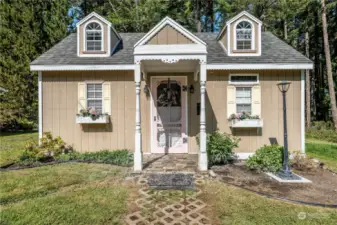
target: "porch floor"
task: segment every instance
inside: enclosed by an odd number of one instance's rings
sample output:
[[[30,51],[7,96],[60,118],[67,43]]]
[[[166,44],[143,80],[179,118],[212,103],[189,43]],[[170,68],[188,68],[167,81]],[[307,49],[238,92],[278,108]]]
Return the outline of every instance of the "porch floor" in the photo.
[[[197,172],[198,170],[198,154],[151,154],[147,155],[143,155],[143,172]]]

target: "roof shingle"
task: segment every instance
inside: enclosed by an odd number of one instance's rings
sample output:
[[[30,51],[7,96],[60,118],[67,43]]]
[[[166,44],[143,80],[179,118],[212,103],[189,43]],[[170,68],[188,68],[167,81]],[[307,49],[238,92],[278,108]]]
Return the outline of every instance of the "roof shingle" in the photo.
[[[252,56],[248,57],[238,56],[227,56],[226,54],[216,39],[217,35],[216,33],[193,33],[207,44],[207,64],[222,64],[245,63],[249,64],[260,63],[290,64],[307,63],[312,63],[309,59],[287,44],[269,32],[262,32],[262,52],[261,56]],[[146,33],[119,33],[123,40],[122,47],[111,56],[109,57],[77,57],[77,37],[76,32],[68,36],[49,50],[33,61],[30,65],[93,65],[91,64],[103,65],[133,64],[133,47],[135,43],[143,37]]]

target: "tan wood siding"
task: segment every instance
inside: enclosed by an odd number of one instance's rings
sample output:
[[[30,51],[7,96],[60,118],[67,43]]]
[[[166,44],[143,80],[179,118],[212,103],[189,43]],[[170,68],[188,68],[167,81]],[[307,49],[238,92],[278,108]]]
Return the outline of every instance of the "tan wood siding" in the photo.
[[[159,45],[176,44],[193,44],[193,41],[192,41],[188,38],[176,30],[171,26],[169,25],[167,25],[162,29],[146,43],[150,45],[154,45],[161,44]]]
[[[43,132],[51,131],[54,136],[59,136],[78,151],[82,152],[89,151],[96,151],[104,149],[112,149],[125,148],[133,150],[134,146],[135,107],[135,96],[133,75],[133,71],[101,71],[93,72],[89,71],[85,72],[76,71],[72,72],[43,72]],[[99,81],[110,82],[111,92],[111,123],[106,125],[98,124],[76,124],[75,119],[77,113],[78,87],[78,82],[95,81]]]
[[[114,149],[121,148],[134,149],[135,109],[135,89],[133,75],[133,71],[109,71],[85,72],[76,71],[72,72],[43,72],[43,132],[51,131],[54,136],[60,136],[69,144],[73,145],[77,151],[97,151],[103,149]],[[289,146],[290,150],[299,150],[301,146],[301,90],[300,71],[265,70],[261,71],[208,71],[206,101],[207,133],[218,129],[223,132],[232,133],[242,139],[235,152],[253,152],[259,147],[270,143],[269,138],[276,138],[279,144],[283,145],[283,124],[282,101],[281,95],[276,84],[281,80],[287,79],[292,82],[287,95]],[[227,93],[228,79],[230,74],[258,73],[261,87],[261,116],[264,121],[263,129],[234,129],[233,131],[229,128],[227,110]],[[150,153],[151,139],[151,123],[150,103],[151,97],[145,95],[144,90],[145,84],[151,89],[150,76],[188,76],[188,88],[192,83],[196,91],[192,94],[188,92],[188,153],[199,153],[196,137],[199,133],[199,122],[200,118],[197,114],[197,105],[200,101],[200,88],[199,81],[195,82],[193,73],[149,73],[146,81],[141,81],[141,115],[142,141],[144,153]],[[111,92],[111,123],[107,125],[82,125],[74,123],[77,111],[78,91],[78,82],[91,81],[110,82]]]
[[[292,82],[287,95],[287,105],[289,148],[292,150],[300,150],[301,146],[301,90],[300,71],[286,71],[267,70],[263,71],[208,71],[207,84],[207,95],[211,103],[207,111],[208,114],[213,114],[213,121],[210,121],[210,115],[207,116],[207,131],[219,129],[221,131],[233,134],[241,138],[239,146],[235,151],[238,152],[253,152],[265,144],[270,144],[269,138],[276,138],[279,144],[283,145],[283,109],[281,94],[276,84],[281,80],[288,80]],[[258,73],[259,75],[261,90],[261,116],[264,121],[264,125],[262,129],[229,129],[226,101],[227,97],[226,88],[228,84],[228,78],[230,73]]]

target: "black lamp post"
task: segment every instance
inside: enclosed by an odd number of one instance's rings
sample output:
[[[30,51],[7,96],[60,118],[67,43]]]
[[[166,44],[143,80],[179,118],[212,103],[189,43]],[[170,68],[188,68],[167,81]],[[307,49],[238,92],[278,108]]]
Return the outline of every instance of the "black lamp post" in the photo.
[[[288,91],[290,84],[290,82],[286,81],[281,81],[281,82],[277,84],[279,89],[282,93],[283,97],[283,115],[284,133],[284,146],[283,161],[283,165],[281,171],[281,175],[285,176],[286,177],[291,177],[292,175],[291,169],[290,169],[288,161],[288,154],[289,156],[288,150],[288,146],[287,127],[287,123],[286,104],[286,92]]]

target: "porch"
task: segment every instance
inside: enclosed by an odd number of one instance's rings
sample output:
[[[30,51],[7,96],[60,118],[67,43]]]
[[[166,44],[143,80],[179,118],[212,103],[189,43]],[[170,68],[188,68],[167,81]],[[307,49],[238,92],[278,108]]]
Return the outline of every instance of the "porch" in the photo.
[[[198,155],[194,154],[146,154],[143,158],[143,170],[145,173],[160,172],[185,172],[190,173],[197,172],[198,170]]]
[[[157,171],[188,171],[193,172],[197,170],[204,171],[208,170],[206,147],[206,112],[205,108],[206,100],[206,70],[205,55],[197,56],[182,56],[176,55],[174,60],[171,60],[172,56],[167,56],[152,56],[154,59],[143,59],[136,62],[135,74],[134,74],[136,86],[136,123],[134,165],[134,171],[150,170]],[[150,154],[154,154],[154,156],[147,156],[143,158],[143,153]],[[196,139],[199,135],[199,143],[197,146]],[[161,156],[156,153],[163,154]]]

